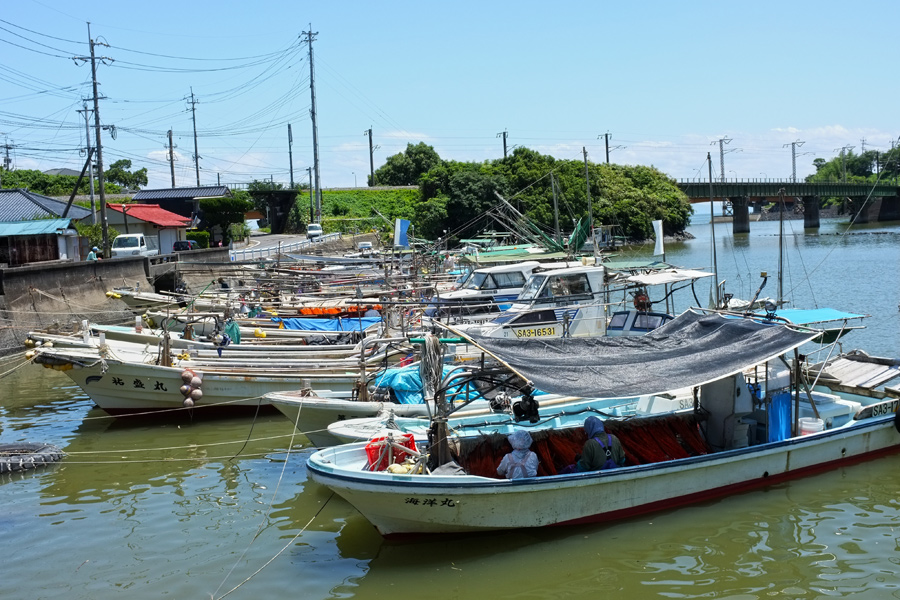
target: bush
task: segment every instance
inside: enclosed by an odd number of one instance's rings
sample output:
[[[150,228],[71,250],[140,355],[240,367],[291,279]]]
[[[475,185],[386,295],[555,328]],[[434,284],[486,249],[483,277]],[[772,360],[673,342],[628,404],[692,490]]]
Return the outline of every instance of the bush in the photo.
[[[205,231],[188,231],[186,234],[186,239],[193,240],[197,242],[201,248],[209,248],[209,240],[210,236],[209,232]]]

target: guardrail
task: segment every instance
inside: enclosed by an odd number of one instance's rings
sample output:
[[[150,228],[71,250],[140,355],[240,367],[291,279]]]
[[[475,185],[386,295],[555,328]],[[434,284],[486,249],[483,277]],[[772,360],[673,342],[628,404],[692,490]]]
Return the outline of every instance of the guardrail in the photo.
[[[303,240],[286,244],[282,243],[277,246],[273,246],[262,248],[254,248],[231,251],[231,261],[250,261],[268,258],[279,253],[284,254],[303,250],[313,248],[317,245],[326,242],[341,239],[341,233],[333,233],[323,235],[313,239]]]

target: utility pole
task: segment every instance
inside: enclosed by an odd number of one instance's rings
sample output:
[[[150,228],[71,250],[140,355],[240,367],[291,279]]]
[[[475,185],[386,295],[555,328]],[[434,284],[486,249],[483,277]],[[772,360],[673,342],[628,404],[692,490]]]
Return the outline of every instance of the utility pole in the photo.
[[[864,154],[866,150],[866,139],[865,137],[860,140],[861,142],[861,153],[863,153]]]
[[[309,188],[310,194],[310,222],[314,222],[314,204],[312,178],[312,166],[307,168],[308,173],[308,177],[310,182]]]
[[[95,203],[94,174],[93,163],[91,157],[90,128],[89,121],[89,111],[86,102],[83,105],[83,110],[76,111],[80,113],[84,113],[85,120],[86,140],[86,149],[88,160],[90,191],[91,219],[92,225],[97,223],[97,213]]]
[[[321,223],[321,203],[320,172],[318,150],[316,99],[315,98],[313,42],[318,32],[312,32],[310,22],[310,30],[302,33],[305,35],[308,46],[310,73],[310,81],[311,103],[310,113],[312,125],[313,149],[313,166],[315,182],[315,216],[312,222]]]
[[[724,157],[724,145],[729,143],[733,140],[729,138],[721,138],[716,141],[711,142],[711,145],[718,143],[719,147],[720,157],[720,178],[723,183],[725,182]],[[718,288],[717,290],[717,296],[718,294]]]
[[[195,99],[191,86],[191,91],[190,100],[193,124],[194,146],[194,153],[196,177],[196,183],[197,187],[200,187],[199,162],[200,157],[198,151],[196,120],[196,105],[198,101]]]
[[[372,130],[371,126],[368,130],[364,131],[364,135],[368,136],[369,142],[370,168],[370,186],[374,187],[376,185],[374,171],[374,152],[379,146],[373,146],[373,139]]]
[[[844,145],[842,148],[833,150],[836,152],[840,152],[841,159],[842,173],[842,182],[846,182],[846,163],[845,152],[852,150],[855,146]]]
[[[497,134],[496,137],[502,137],[503,147],[503,156],[505,160],[507,157],[507,142],[508,132],[509,131],[505,130]]]
[[[607,133],[599,135],[597,139],[604,138],[605,140],[605,150],[606,164],[609,164],[610,162],[609,154],[610,152],[609,142],[611,135],[608,131]]]
[[[783,147],[791,146],[792,162],[792,182],[796,184],[796,148],[803,145],[806,142],[798,140],[787,144],[783,144]]]
[[[88,30],[90,53],[90,57],[73,57],[77,61],[90,61],[91,67],[96,143],[98,178],[103,251],[105,256],[109,256],[110,247],[109,242],[108,222],[105,195],[105,185],[103,167],[102,152],[101,129],[99,111],[99,97],[96,73],[96,61],[112,61],[107,57],[96,57],[95,45],[110,47],[106,43],[96,42],[91,38],[90,23],[88,22]]]
[[[287,126],[288,130],[288,138],[289,156],[290,178],[290,189],[294,189],[294,177],[293,173],[292,152],[292,142],[293,144],[292,135],[291,125],[290,122]]]
[[[175,176],[175,171],[174,164],[175,160],[173,138],[173,130],[169,129],[167,133],[168,137],[169,144],[168,149],[168,160],[170,163],[171,182],[171,186],[173,189],[176,187]]]

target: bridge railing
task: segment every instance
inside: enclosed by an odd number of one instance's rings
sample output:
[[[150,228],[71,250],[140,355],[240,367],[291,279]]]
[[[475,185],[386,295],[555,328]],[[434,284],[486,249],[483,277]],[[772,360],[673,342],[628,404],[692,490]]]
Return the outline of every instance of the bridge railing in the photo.
[[[341,233],[333,233],[323,235],[313,239],[302,240],[295,242],[262,248],[255,247],[242,250],[236,250],[231,252],[231,261],[250,261],[266,259],[279,253],[285,254],[286,253],[299,252],[313,248],[317,245],[322,243],[341,239]]]

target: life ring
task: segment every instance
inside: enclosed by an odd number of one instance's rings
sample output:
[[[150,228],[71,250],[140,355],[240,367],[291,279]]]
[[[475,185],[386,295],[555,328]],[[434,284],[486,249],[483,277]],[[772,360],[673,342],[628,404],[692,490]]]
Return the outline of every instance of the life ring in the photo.
[[[61,460],[64,454],[58,447],[44,443],[34,443],[23,442],[19,443],[0,444],[0,474],[22,471],[50,464]]]
[[[640,311],[649,311],[651,307],[651,303],[649,298],[646,294],[640,293],[635,295],[633,303],[635,308]]]

